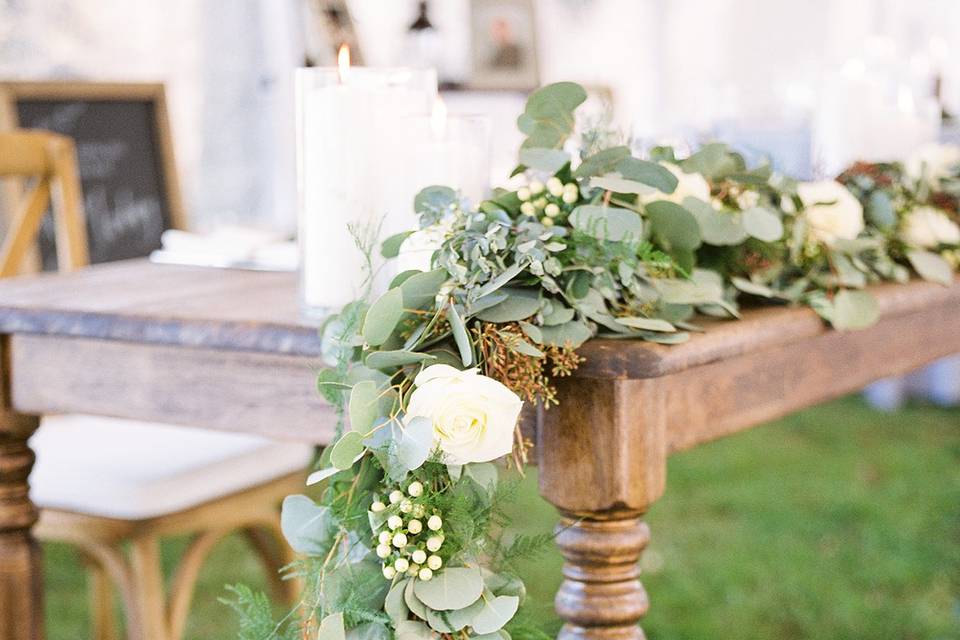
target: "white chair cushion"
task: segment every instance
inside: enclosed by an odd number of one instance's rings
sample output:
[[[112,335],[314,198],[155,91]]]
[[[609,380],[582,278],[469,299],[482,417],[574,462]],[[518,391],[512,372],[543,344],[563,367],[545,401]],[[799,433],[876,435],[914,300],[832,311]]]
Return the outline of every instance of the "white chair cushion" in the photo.
[[[264,483],[305,468],[310,459],[312,447],[307,444],[279,442],[255,436],[83,415],[46,416],[29,442],[38,457],[30,479],[31,497],[38,506],[110,518],[136,520],[178,512]]]

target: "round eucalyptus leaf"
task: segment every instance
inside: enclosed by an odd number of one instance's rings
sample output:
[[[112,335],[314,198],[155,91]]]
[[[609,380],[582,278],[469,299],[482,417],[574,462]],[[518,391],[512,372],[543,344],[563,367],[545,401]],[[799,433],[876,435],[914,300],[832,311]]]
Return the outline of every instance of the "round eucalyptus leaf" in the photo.
[[[737,215],[730,212],[718,211],[710,204],[694,197],[686,197],[683,202],[683,206],[695,217],[700,228],[703,241],[713,246],[732,246],[740,244],[747,239],[748,234],[740,222]]]
[[[410,611],[405,601],[404,594],[409,579],[405,579],[397,582],[393,585],[387,595],[384,605],[384,610],[393,622],[395,627],[401,622],[407,620]]]
[[[395,288],[387,291],[371,305],[366,314],[364,321],[362,333],[365,341],[371,345],[377,346],[387,341],[390,337],[404,312],[404,298],[401,288]]]
[[[879,308],[875,299],[870,293],[863,291],[843,289],[835,296],[833,302],[833,308],[832,323],[835,328],[843,330],[854,330],[869,327],[876,323],[879,317]]]
[[[350,468],[356,460],[363,452],[365,448],[362,441],[363,435],[355,431],[349,431],[342,436],[333,446],[331,454],[331,462],[334,467],[338,469],[343,470]]]
[[[499,303],[478,313],[476,317],[486,322],[501,323],[524,320],[534,315],[540,310],[541,304],[538,291],[530,289],[504,288],[497,292],[507,294]]]
[[[282,504],[281,517],[281,530],[286,540],[296,552],[305,555],[319,555],[327,552],[329,543],[335,533],[336,527],[328,507],[316,504],[311,498],[303,495],[290,495],[285,498]]]
[[[741,219],[743,227],[749,235],[759,240],[766,242],[775,242],[779,240],[783,237],[784,229],[781,219],[773,212],[763,207],[753,207],[742,212]]]
[[[416,580],[414,584],[414,593],[418,599],[431,609],[442,611],[462,609],[474,603],[481,595],[484,585],[481,573],[478,569],[462,567],[446,568],[439,572],[429,581]]]
[[[351,429],[356,432],[365,433],[369,432],[380,413],[378,388],[375,382],[368,380],[364,380],[355,384],[351,390],[348,406],[348,413],[350,420]]]
[[[640,317],[619,317],[614,320],[620,324],[633,329],[638,329],[650,331],[671,333],[677,330],[670,322],[661,319]]]
[[[574,228],[597,239],[616,242],[625,241],[639,241],[642,236],[642,220],[638,214],[626,209],[593,205],[582,205],[575,208],[569,217],[570,222]]]
[[[500,629],[509,622],[516,613],[519,606],[519,596],[497,596],[491,600],[487,600],[483,608],[473,620],[471,625],[475,633],[482,634],[492,633]]]
[[[954,279],[954,275],[952,267],[940,256],[932,252],[921,250],[911,250],[907,252],[907,256],[911,264],[916,271],[923,279],[948,286],[952,284]]]
[[[316,640],[345,640],[345,634],[343,612],[338,612],[327,616],[321,620],[318,631],[316,636]]]
[[[698,248],[701,244],[700,228],[696,218],[685,208],[675,203],[663,200],[647,203],[646,209],[653,236],[663,248],[669,251],[674,249],[691,251]]]

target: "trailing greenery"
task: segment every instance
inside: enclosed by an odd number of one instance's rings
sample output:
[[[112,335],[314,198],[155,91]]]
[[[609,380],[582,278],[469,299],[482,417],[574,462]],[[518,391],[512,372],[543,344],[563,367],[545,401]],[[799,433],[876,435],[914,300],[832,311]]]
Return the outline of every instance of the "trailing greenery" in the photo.
[[[916,172],[891,166],[889,181],[863,171],[848,175],[853,192],[840,182],[797,183],[765,166],[748,167],[742,156],[721,143],[707,144],[685,159],[664,146],[639,159],[613,135],[592,130],[577,143],[576,113],[587,93],[574,83],[557,83],[532,93],[517,124],[526,136],[514,175],[524,175],[524,187],[497,191],[474,207],[449,186],[431,186],[417,194],[414,204],[421,228],[385,239],[380,252],[387,258],[402,256],[410,244],[433,248],[429,263],[396,274],[386,291],[351,303],[324,325],[325,351],[332,366],[318,374],[320,393],[337,407],[341,421],[336,442],[326,450],[308,483],[323,486],[320,501],[301,495],[285,499],[281,524],[291,546],[307,558],[295,571],[308,583],[302,601],[274,633],[296,632],[323,640],[347,640],[536,637],[516,618],[527,593],[511,564],[547,542],[544,538],[505,539],[500,474],[504,461],[522,472],[529,445],[517,423],[523,402],[557,403],[552,379],[571,374],[581,362],[575,350],[593,336],[679,344],[698,331],[697,316],[736,319],[742,304],[806,304],[839,329],[862,329],[877,320],[878,306],[865,287],[882,280],[907,281],[911,270],[932,281],[950,284],[960,257],[960,228],[946,196],[957,192],[960,158],[921,162]],[[235,601],[252,628],[260,628],[263,603],[247,598]],[[371,275],[375,230],[353,229]]]

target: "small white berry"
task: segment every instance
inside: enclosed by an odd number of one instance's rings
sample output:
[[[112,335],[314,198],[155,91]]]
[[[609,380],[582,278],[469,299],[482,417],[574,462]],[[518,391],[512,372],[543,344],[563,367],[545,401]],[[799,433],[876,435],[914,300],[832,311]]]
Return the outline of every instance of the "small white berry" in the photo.
[[[407,545],[407,538],[405,534],[401,533],[398,533],[393,536],[392,543],[396,548],[401,548]]]
[[[579,196],[579,192],[564,191],[562,198],[563,202],[568,203],[566,204],[571,204],[577,201]]]
[[[411,534],[418,534],[422,531],[423,527],[422,522],[416,519],[412,519],[408,524],[408,529]]]
[[[563,193],[564,189],[564,185],[560,179],[555,177],[551,177],[546,183],[546,187],[550,194],[554,196],[559,196]]]
[[[424,489],[423,485],[419,481],[415,481],[409,485],[408,490],[408,494],[412,497],[418,497],[422,495]]]
[[[381,544],[389,544],[392,538],[391,532],[386,531],[382,531],[378,537],[378,542]]]
[[[409,569],[409,561],[404,558],[398,558],[394,563],[394,567],[398,573],[403,573]]]
[[[407,575],[410,577],[415,577],[419,571],[420,569],[420,565],[415,564],[411,564],[408,571],[407,570]]]
[[[433,531],[437,531],[442,528],[443,522],[439,515],[432,515],[428,520],[427,525],[429,529]]]
[[[566,183],[563,187],[563,191],[567,192],[579,193],[579,188],[576,183],[570,182],[572,183]]]
[[[546,227],[550,227],[554,225],[555,223],[553,219],[549,217],[545,217],[545,218],[541,220],[541,224],[542,224]]]
[[[546,198],[540,197],[542,198],[539,198],[533,202],[534,206],[538,209],[542,209],[546,206],[547,202]]]
[[[383,511],[386,509],[386,505],[380,501],[375,501],[371,506],[371,512],[378,513]]]
[[[418,549],[413,552],[411,557],[413,561],[418,564],[423,564],[427,559],[426,553],[422,549]]]
[[[389,494],[389,500],[391,504],[395,504],[401,501],[404,497],[402,492],[398,490],[395,490]]]
[[[533,203],[529,202],[523,202],[520,207],[520,211],[525,215],[531,216],[535,214],[536,211]]]
[[[390,530],[394,530],[398,529],[403,525],[403,521],[401,517],[396,515],[388,517],[387,524]]]
[[[441,547],[443,542],[443,538],[439,536],[431,536],[426,543],[427,549],[432,552],[438,551]]]
[[[443,563],[440,557],[436,555],[432,555],[428,558],[427,563],[428,567],[434,571],[439,570]]]
[[[382,544],[377,546],[376,551],[377,555],[382,559],[387,558],[391,553],[390,547],[384,544]]]
[[[518,189],[517,194],[518,199],[522,201],[526,201],[530,199],[531,195],[530,189],[525,187],[521,187],[523,188]]]
[[[433,575],[433,571],[427,567],[425,567],[420,569],[418,576],[420,580],[424,581],[428,581],[432,579]]]
[[[546,205],[544,211],[545,215],[549,217],[553,217],[559,214],[560,210],[558,205],[554,203],[550,203]]]
[[[399,510],[403,513],[410,513],[413,508],[413,504],[409,499],[405,499],[400,502]]]
[[[541,181],[533,180],[529,185],[529,189],[532,195],[536,195],[541,193],[544,189],[544,185]]]
[[[422,518],[426,514],[426,510],[423,504],[415,504],[413,509],[412,514],[415,518]]]
[[[395,577],[397,573],[395,569],[391,566],[384,566],[382,570],[383,574],[386,579],[391,580]]]

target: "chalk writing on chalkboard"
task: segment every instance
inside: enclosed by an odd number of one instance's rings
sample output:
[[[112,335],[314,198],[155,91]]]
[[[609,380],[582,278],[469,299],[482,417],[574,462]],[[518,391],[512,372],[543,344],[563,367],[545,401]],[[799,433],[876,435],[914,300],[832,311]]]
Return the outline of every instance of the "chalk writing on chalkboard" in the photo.
[[[156,126],[155,106],[151,100],[62,100],[20,98],[15,105],[21,127],[47,129],[70,136],[75,139],[88,229],[91,262],[96,263],[145,256],[159,247],[161,233],[171,226],[172,215],[168,201]],[[48,215],[41,228],[39,243],[44,269],[56,268],[54,223]]]

